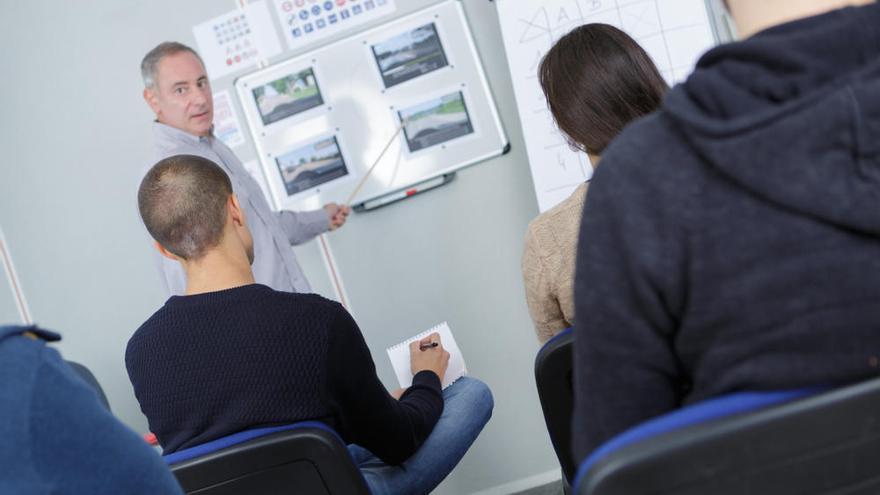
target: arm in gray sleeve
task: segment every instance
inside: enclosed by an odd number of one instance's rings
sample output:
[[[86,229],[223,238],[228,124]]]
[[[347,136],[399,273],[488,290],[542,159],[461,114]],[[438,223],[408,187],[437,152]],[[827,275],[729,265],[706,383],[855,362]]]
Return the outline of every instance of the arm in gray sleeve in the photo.
[[[296,212],[288,210],[278,211],[279,221],[289,241],[293,245],[298,245],[307,242],[316,236],[329,230],[329,218],[325,210],[322,208],[317,210]]]

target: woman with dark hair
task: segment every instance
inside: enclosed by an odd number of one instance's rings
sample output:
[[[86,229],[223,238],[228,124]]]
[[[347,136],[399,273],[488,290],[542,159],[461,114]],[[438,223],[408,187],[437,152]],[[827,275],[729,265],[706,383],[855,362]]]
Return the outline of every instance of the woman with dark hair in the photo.
[[[540,82],[556,124],[573,148],[586,153],[595,168],[605,148],[629,123],[656,110],[669,88],[649,56],[630,36],[613,26],[602,24],[587,24],[576,28],[561,38],[546,54],[539,68]],[[574,316],[573,287],[577,237],[588,184],[584,182],[568,198],[530,222],[526,236],[522,265],[528,306],[540,341],[545,342],[558,332],[572,325]]]

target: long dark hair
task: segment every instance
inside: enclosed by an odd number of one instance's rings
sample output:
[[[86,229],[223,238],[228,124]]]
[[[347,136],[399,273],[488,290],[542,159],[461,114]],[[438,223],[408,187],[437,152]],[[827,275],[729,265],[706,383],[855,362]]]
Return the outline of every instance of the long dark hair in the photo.
[[[657,109],[669,87],[649,56],[629,35],[610,25],[593,23],[579,26],[564,36],[547,52],[539,68],[539,78],[551,112],[559,128],[566,136],[573,147],[599,156],[628,123]]]

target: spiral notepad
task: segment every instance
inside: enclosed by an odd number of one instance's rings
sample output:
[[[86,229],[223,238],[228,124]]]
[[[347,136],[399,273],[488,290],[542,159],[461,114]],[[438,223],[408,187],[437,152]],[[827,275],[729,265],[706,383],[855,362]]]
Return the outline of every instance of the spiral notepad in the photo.
[[[451,355],[442,385],[443,390],[459,378],[467,374],[466,366],[461,352],[455,340],[447,323],[444,322],[438,325],[393,346],[386,349],[401,387],[406,388],[412,385],[413,376],[410,365],[410,355],[409,344],[422,339],[435,332],[439,333],[441,343],[444,348]]]

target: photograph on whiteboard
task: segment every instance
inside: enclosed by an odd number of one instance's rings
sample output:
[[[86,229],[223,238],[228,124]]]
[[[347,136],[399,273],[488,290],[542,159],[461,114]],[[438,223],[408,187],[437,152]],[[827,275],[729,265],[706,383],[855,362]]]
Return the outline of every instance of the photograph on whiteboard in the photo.
[[[270,124],[319,106],[324,103],[313,69],[308,68],[301,71],[293,73],[260,86],[253,89],[253,96],[256,102],[264,125]]]
[[[380,71],[385,87],[390,88],[396,85],[449,65],[434,23],[429,23],[393,37],[385,41],[372,46],[372,50]]]
[[[413,152],[449,141],[474,132],[473,126],[461,91],[457,91],[399,111],[398,116],[401,121],[407,121],[404,127],[404,133],[409,151]]]
[[[335,136],[330,136],[292,150],[276,158],[277,165],[288,196],[294,195],[316,187],[349,174],[337,140]]]

